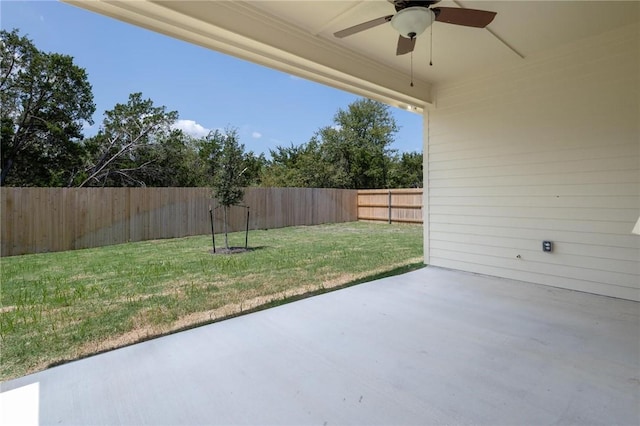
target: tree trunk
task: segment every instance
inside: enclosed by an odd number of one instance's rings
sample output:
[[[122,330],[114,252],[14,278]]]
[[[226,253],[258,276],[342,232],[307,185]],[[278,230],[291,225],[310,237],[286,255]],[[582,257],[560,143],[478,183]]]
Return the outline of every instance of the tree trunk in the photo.
[[[3,165],[2,169],[0,173],[0,186],[4,186],[5,184],[6,178],[9,172],[13,165],[13,160],[12,158],[8,158]]]

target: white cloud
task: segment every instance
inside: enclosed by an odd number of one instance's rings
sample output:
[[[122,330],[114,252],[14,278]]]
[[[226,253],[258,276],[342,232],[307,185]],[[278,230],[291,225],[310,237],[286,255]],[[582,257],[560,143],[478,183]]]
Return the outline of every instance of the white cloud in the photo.
[[[96,123],[92,124],[94,125],[89,124],[86,120],[85,122],[84,120],[82,128],[85,137],[87,137],[94,136],[99,130],[99,125]]]
[[[201,125],[193,120],[181,120],[176,121],[172,126],[173,129],[178,129],[189,135],[197,138],[207,136],[210,130]]]
[[[252,132],[252,137],[256,139],[258,139],[262,137],[262,134],[256,131]]]

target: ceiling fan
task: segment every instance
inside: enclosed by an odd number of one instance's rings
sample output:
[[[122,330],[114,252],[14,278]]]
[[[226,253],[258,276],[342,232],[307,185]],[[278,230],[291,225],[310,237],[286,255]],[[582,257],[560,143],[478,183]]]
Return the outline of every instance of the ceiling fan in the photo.
[[[484,28],[494,19],[496,12],[474,9],[443,7],[431,7],[441,0],[387,0],[394,5],[397,13],[385,16],[350,27],[334,33],[336,38],[343,38],[388,22],[400,33],[397,46],[396,55],[402,55],[412,52],[415,46],[416,38],[423,32],[435,21],[477,28]]]

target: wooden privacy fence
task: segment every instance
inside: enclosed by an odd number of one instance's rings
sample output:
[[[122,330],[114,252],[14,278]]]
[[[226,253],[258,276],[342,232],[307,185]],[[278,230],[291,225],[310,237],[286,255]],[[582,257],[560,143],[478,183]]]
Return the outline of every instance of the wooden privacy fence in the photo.
[[[405,223],[423,223],[422,209],[423,199],[423,188],[417,188],[414,189],[358,190],[358,220],[383,221],[390,223],[396,222]]]
[[[1,255],[5,256],[86,248],[138,241],[206,234],[211,232],[209,206],[216,207],[209,188],[0,188]],[[249,229],[280,228],[290,226],[357,221],[357,190],[290,188],[248,188],[245,193],[244,204],[250,207]],[[230,231],[244,230],[246,218],[246,208],[231,208]],[[215,221],[216,233],[222,231],[222,212],[218,208]]]

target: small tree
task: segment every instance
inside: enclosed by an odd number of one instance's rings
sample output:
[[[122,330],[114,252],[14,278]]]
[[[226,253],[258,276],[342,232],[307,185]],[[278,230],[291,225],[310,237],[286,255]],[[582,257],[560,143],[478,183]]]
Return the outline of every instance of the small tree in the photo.
[[[244,194],[244,187],[246,184],[246,171],[244,151],[244,145],[239,143],[239,138],[237,129],[228,129],[223,133],[216,131],[208,136],[212,141],[214,146],[218,146],[219,150],[213,150],[210,157],[213,167],[213,188],[215,197],[223,208],[223,212],[225,240],[225,248],[229,250],[228,237],[228,211],[230,206],[238,205],[242,201]]]

